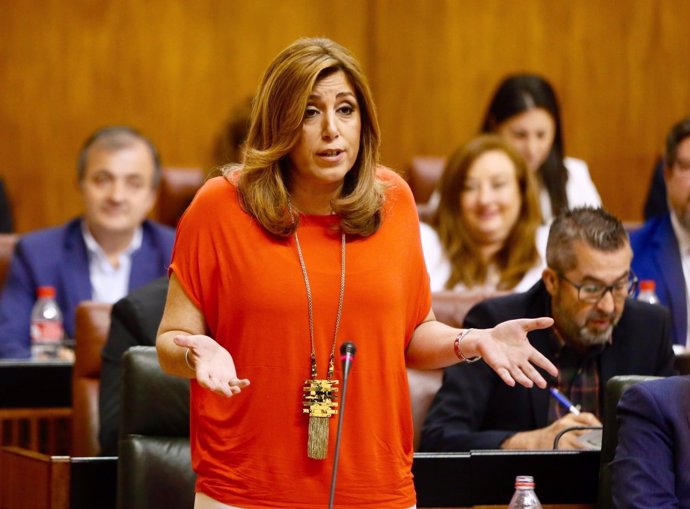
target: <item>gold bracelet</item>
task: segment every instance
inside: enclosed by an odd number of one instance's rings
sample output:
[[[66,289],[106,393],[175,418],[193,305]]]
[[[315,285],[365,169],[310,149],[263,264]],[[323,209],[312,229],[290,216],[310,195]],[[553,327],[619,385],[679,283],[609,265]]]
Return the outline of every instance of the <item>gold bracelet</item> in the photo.
[[[462,330],[456,337],[454,343],[454,350],[456,355],[460,360],[468,363],[472,363],[477,361],[481,359],[481,355],[470,358],[465,357],[461,350],[460,343],[470,332],[474,330],[473,328]]]
[[[195,372],[196,371],[194,367],[190,364],[188,356],[189,356],[190,348],[186,348],[184,356],[184,359],[186,364],[189,369]]]

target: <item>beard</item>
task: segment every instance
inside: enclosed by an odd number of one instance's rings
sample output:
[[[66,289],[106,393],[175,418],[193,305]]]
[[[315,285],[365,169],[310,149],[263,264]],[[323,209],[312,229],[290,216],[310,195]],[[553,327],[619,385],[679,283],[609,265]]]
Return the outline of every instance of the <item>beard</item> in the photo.
[[[563,335],[569,340],[577,344],[588,347],[605,344],[611,341],[613,329],[622,316],[622,312],[618,313],[614,312],[610,313],[606,313],[594,308],[587,314],[583,322],[579,323],[573,314],[564,309],[554,300],[552,308],[552,312],[556,325]],[[588,327],[588,323],[593,320],[607,320],[611,323],[606,329],[595,331]]]
[[[620,315],[616,316],[616,313],[602,313],[595,310],[592,311],[588,316],[583,326],[579,330],[579,338],[581,343],[588,346],[601,345],[610,342],[612,338],[612,332],[614,327],[620,319]],[[595,332],[588,328],[587,323],[591,319],[598,320],[610,320],[610,325],[602,331]]]

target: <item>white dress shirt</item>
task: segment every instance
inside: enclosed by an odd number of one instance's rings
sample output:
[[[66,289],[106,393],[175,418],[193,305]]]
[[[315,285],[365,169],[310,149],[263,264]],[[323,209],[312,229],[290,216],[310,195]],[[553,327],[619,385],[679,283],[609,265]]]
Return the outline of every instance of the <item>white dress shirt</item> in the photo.
[[[684,279],[685,284],[686,306],[686,311],[689,325],[690,323],[690,300],[688,297],[690,294],[690,233],[679,222],[674,212],[670,212],[670,216],[672,227],[678,243]],[[686,348],[690,348],[690,326],[686,333]]]
[[[106,254],[88,229],[86,224],[82,221],[82,234],[86,245],[89,264],[89,270],[92,293],[91,299],[100,302],[114,303],[129,293],[129,283],[132,261],[132,253],[138,249],[142,243],[143,233],[141,227],[136,229],[129,246],[119,255],[117,267],[113,266]]]

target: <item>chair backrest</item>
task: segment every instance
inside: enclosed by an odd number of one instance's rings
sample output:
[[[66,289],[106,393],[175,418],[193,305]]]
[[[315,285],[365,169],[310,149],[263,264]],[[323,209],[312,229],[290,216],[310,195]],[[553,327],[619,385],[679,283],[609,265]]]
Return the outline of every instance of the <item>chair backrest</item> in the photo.
[[[118,468],[118,509],[143,509],[192,508],[194,504],[194,491],[195,475],[191,466],[189,439],[189,381],[163,373],[159,365],[155,347],[140,346],[130,348],[123,357],[122,408]]]
[[[176,227],[178,220],[186,208],[189,204],[206,177],[205,172],[200,168],[163,168],[161,172],[161,181],[159,185],[157,204],[157,212],[156,216],[158,221],[169,226]]]
[[[421,436],[422,427],[430,406],[442,383],[443,370],[420,370],[408,368],[407,372],[414,428],[414,448],[417,449]],[[437,320],[454,327],[461,327],[468,311],[478,302],[487,298],[504,294],[507,292],[473,293],[464,293],[449,291],[432,293],[432,306]]]
[[[106,342],[111,320],[110,314],[112,305],[108,303],[89,301],[83,301],[77,307],[75,313],[75,358],[72,374],[72,402],[73,406],[72,421],[72,456],[98,456],[100,449],[98,438],[99,426],[99,415],[98,406],[101,366],[101,351]]]
[[[16,243],[19,238],[18,234],[8,233],[0,233],[0,291],[4,285],[14,251]]]
[[[432,293],[432,308],[437,320],[453,327],[462,327],[466,315],[475,304],[486,299],[501,296],[510,293],[506,291],[472,292],[440,291]]]
[[[674,366],[677,371],[679,375],[690,375],[690,351],[685,351],[680,353],[676,353],[675,357]]]
[[[645,222],[639,221],[625,221],[624,220],[623,225],[626,231],[630,234],[634,232],[640,228],[644,223]]]
[[[417,204],[425,204],[431,196],[443,172],[446,162],[446,158],[435,156],[417,156],[412,159],[407,170],[407,181],[412,191]]]
[[[655,376],[641,375],[626,375],[612,377],[606,384],[602,421],[603,427],[602,445],[600,459],[598,499],[597,504],[598,509],[613,509],[611,497],[611,480],[610,463],[614,459],[617,443],[618,423],[616,417],[616,409],[621,396],[627,388],[637,383],[660,378]]]

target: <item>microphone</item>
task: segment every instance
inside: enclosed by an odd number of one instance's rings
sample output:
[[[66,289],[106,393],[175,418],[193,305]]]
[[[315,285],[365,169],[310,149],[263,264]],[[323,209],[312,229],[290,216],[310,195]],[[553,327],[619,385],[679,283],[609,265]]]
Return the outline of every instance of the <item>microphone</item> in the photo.
[[[337,467],[340,447],[343,419],[345,407],[347,386],[350,372],[356,351],[356,347],[354,343],[348,341],[343,343],[340,348],[342,373],[343,379],[337,430],[331,482],[329,502],[328,508],[333,509],[336,481]]]
[[[343,375],[343,381],[348,377],[354,358],[356,351],[356,347],[354,343],[348,341],[343,343],[340,348],[341,358],[341,364]]]

